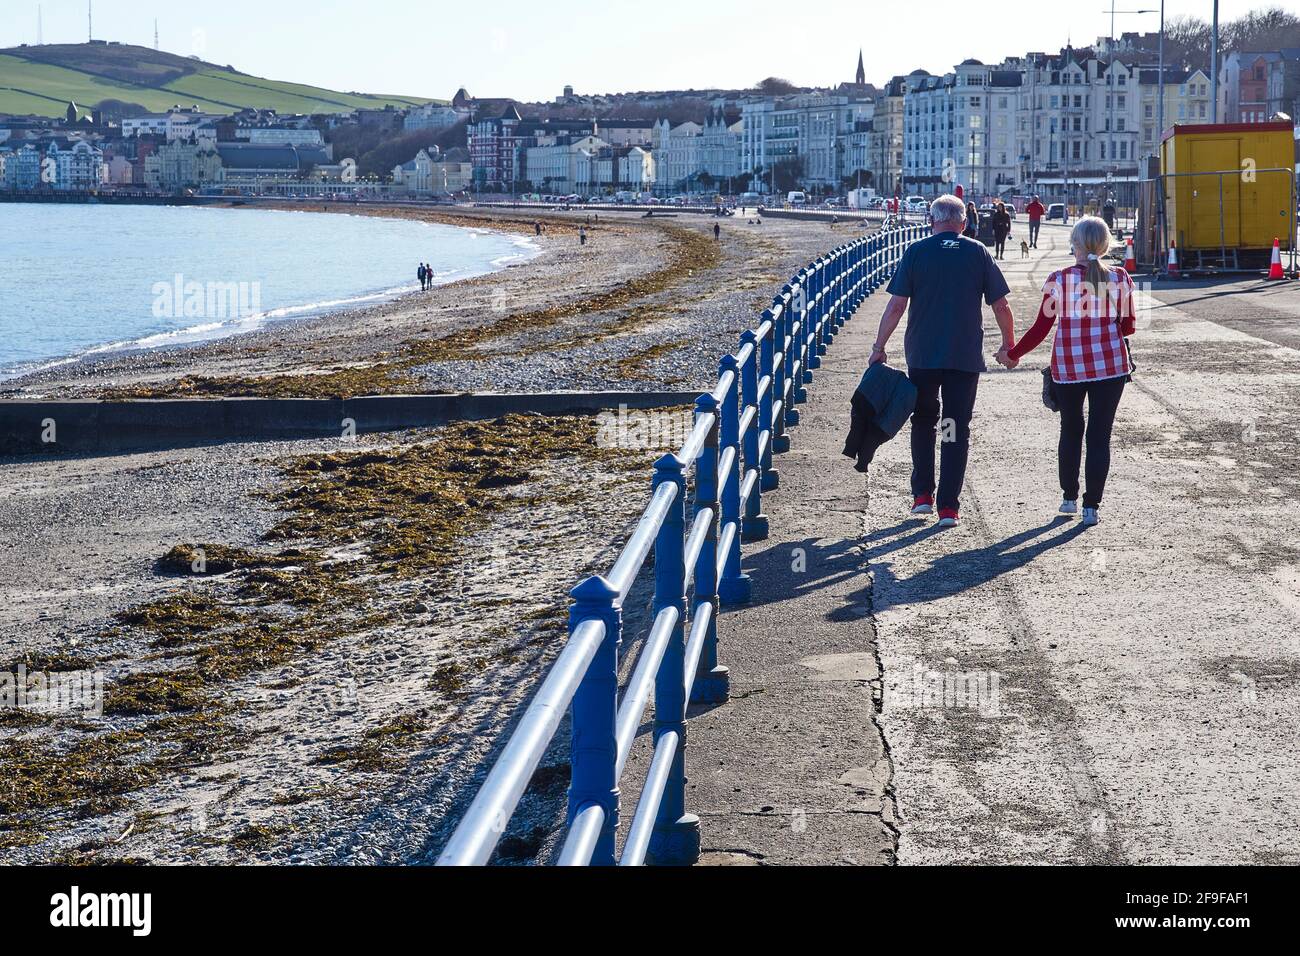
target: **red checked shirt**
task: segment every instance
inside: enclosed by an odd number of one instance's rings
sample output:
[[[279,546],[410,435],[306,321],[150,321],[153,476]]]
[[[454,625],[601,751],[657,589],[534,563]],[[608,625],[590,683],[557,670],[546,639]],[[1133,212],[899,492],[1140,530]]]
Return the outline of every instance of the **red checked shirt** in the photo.
[[[1130,375],[1133,371],[1124,338],[1135,332],[1134,282],[1122,268],[1111,269],[1109,282],[1095,296],[1085,280],[1086,268],[1080,264],[1051,274],[1044,287],[1040,311],[1034,324],[1008,353],[1012,359],[1019,359],[1040,345],[1059,318],[1053,349],[1051,367],[1053,380],[1058,383],[1089,382]]]

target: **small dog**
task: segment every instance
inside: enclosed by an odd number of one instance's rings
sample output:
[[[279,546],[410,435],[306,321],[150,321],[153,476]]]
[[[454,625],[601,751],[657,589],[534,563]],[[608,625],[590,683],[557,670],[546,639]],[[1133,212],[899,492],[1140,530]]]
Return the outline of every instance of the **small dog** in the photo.
[[[1029,258],[1029,243],[1025,240],[1021,240],[1020,244],[1021,258]]]

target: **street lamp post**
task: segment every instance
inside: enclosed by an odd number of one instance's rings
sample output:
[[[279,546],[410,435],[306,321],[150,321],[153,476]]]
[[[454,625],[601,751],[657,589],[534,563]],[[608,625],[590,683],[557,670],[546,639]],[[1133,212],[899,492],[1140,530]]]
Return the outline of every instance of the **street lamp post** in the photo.
[[[1214,0],[1211,45],[1211,90],[1212,94],[1211,115],[1212,124],[1218,124],[1218,81],[1219,69],[1218,62],[1219,40],[1219,5],[1218,0]]]

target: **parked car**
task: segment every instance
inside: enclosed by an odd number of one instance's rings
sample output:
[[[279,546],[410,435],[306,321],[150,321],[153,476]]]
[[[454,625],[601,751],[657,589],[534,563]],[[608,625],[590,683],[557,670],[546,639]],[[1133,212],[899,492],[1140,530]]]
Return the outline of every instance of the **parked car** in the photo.
[[[923,196],[909,196],[904,202],[904,209],[909,212],[927,212],[929,208],[929,203]]]
[[[1058,219],[1065,222],[1065,205],[1062,203],[1053,203],[1048,206],[1045,218],[1049,221],[1054,219]]]

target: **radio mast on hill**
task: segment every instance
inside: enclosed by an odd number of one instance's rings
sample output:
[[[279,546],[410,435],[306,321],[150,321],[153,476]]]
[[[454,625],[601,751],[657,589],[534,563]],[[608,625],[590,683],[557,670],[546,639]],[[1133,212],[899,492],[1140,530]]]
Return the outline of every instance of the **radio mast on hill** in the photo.
[[[155,19],[154,46],[155,51],[159,51],[159,42],[158,21],[159,20]]]
[[[93,0],[88,0],[88,43],[93,41]]]
[[[37,45],[43,45],[43,15],[42,6],[38,3]]]

